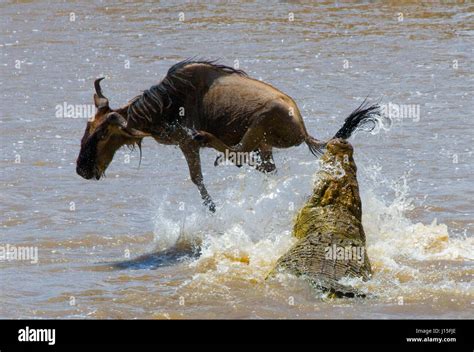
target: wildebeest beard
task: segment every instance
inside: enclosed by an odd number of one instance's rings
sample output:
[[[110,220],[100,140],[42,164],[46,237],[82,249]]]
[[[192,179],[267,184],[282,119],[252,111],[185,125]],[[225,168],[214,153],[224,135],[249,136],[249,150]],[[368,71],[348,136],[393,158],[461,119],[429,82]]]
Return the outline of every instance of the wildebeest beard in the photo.
[[[96,160],[99,137],[97,133],[93,133],[81,147],[81,150],[78,157],[76,170],[78,174],[87,179],[91,179],[95,176],[98,180],[102,175],[99,171],[97,167]]]

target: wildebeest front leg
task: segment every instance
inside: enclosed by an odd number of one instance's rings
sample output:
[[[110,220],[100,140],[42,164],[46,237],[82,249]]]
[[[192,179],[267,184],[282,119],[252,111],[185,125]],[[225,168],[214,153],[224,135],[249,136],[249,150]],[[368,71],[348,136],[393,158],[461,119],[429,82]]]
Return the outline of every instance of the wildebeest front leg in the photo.
[[[211,212],[215,212],[215,205],[207,191],[203,181],[199,151],[199,146],[191,146],[193,147],[185,146],[180,146],[188,165],[191,179],[194,184],[198,187],[199,191],[204,202],[204,205],[208,207]]]

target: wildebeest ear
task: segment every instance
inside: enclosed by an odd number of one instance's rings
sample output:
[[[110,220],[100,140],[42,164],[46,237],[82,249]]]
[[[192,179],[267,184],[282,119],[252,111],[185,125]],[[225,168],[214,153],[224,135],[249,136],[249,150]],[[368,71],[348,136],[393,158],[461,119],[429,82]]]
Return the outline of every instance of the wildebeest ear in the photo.
[[[109,103],[107,99],[101,98],[96,94],[94,94],[94,103],[97,109],[107,108],[109,107]]]
[[[100,109],[102,108],[109,107],[109,103],[108,99],[104,96],[103,97],[102,91],[100,85],[100,81],[104,79],[104,77],[98,79],[96,79],[94,83],[95,90],[96,92],[94,95],[94,101],[96,108]]]
[[[106,123],[110,124],[112,126],[116,126],[121,133],[128,137],[137,138],[142,138],[146,137],[151,136],[151,134],[143,132],[127,126],[127,120],[120,114],[116,112],[112,112],[107,115],[106,119]]]

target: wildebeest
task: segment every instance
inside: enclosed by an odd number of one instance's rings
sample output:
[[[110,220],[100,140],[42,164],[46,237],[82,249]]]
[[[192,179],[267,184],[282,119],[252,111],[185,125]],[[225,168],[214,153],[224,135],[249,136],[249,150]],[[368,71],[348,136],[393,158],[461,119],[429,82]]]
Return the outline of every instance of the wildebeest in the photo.
[[[185,60],[172,66],[163,80],[133,99],[126,105],[117,109],[111,109],[107,98],[103,95],[100,85],[101,78],[94,81],[95,89],[94,100],[97,111],[93,119],[88,121],[77,160],[77,173],[86,179],[100,179],[113,158],[115,152],[123,145],[138,145],[141,153],[141,142],[144,137],[153,137],[158,143],[176,145],[182,150],[188,165],[192,182],[196,184],[205,204],[211,211],[215,211],[215,206],[203,182],[199,152],[201,147],[211,147],[223,153],[240,153],[245,155],[256,151],[260,161],[256,169],[262,172],[270,172],[276,170],[272,155],[272,148],[286,148],[306,143],[313,154],[320,155],[325,146],[325,142],[317,140],[308,134],[298,107],[292,98],[270,85],[250,77],[243,71],[209,61]],[[377,105],[369,106],[364,103],[346,119],[344,124],[334,137],[348,138],[357,127],[372,119],[379,109]]]

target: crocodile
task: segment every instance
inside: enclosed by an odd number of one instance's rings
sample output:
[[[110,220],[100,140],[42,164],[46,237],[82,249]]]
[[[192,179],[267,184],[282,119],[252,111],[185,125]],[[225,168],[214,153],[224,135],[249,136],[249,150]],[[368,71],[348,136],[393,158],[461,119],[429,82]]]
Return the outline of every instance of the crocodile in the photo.
[[[311,196],[297,214],[294,224],[293,235],[298,240],[284,255],[277,260],[276,264],[268,277],[272,277],[277,273],[284,272],[296,275],[305,279],[314,287],[336,297],[364,297],[365,293],[339,281],[343,278],[359,278],[365,281],[371,277],[372,271],[370,263],[366,250],[366,239],[361,219],[362,213],[362,207],[356,174],[357,168],[353,158],[353,148],[347,140],[340,138],[334,138],[327,143],[326,151],[321,159],[321,166],[316,175],[316,181]]]

